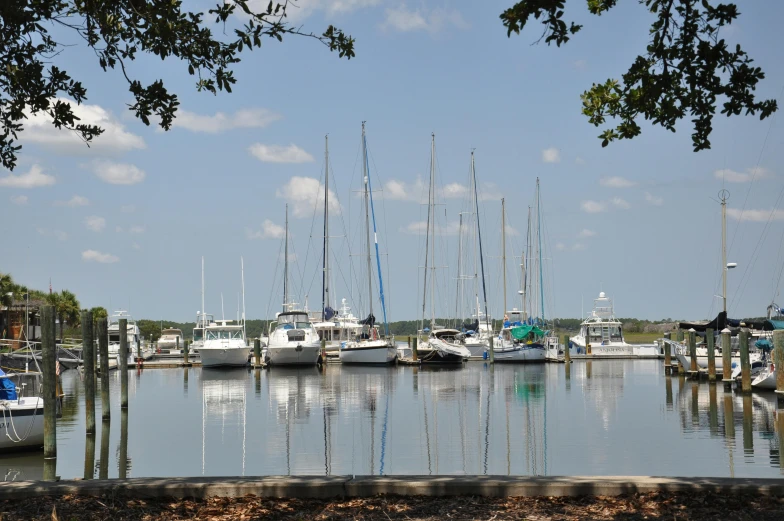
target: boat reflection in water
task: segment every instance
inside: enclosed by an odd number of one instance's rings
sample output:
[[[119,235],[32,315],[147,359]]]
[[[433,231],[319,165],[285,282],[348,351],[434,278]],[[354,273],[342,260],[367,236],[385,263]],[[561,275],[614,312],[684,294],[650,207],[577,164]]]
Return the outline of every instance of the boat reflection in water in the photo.
[[[660,361],[600,360],[570,364],[568,375],[564,364],[508,365],[472,362],[455,371],[405,366],[377,367],[328,365],[324,367],[277,367],[270,371],[189,369],[188,392],[184,393],[183,369],[143,370],[135,381],[125,434],[117,402],[119,392],[112,379],[112,449],[120,438],[122,453],[112,451],[102,428],[94,447],[85,442],[82,381],[76,376],[63,378],[66,395],[63,418],[58,423],[57,474],[67,479],[91,474],[88,467],[96,465],[99,477],[131,476],[129,454],[133,454],[133,476],[248,475],[383,475],[415,474],[608,475],[781,476],[780,446],[784,445],[784,415],[776,413],[773,395],[724,393],[723,387],[664,376]],[[6,480],[41,476],[43,460],[39,453],[4,460]],[[158,442],[150,433],[165,433],[166,443]],[[114,462],[115,457],[126,462],[124,467]]]

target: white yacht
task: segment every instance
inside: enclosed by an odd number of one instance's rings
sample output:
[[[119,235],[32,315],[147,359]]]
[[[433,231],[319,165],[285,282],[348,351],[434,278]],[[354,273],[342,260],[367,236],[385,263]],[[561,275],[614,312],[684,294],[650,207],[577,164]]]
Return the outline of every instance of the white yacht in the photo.
[[[204,339],[199,351],[202,367],[237,366],[243,366],[248,364],[250,352],[250,348],[247,344],[245,334],[245,328],[243,324],[229,324],[233,320],[222,320],[208,324],[204,329]]]
[[[471,353],[465,344],[465,334],[455,329],[439,328],[435,327],[431,332],[427,328],[422,332],[429,333],[427,340],[419,345],[417,350],[418,354],[418,359],[425,363],[461,363],[470,357]]]
[[[157,347],[161,352],[178,353],[184,348],[184,339],[181,329],[173,328],[162,329],[161,336],[157,343]]]
[[[152,355],[152,349],[148,346],[144,346],[140,330],[135,321],[125,310],[118,310],[111,316],[108,327],[108,347],[109,357],[117,359],[119,365],[119,357],[121,336],[125,334],[127,338],[127,355],[129,363],[133,363],[140,353],[143,359],[149,359]],[[127,319],[127,330],[124,332],[120,331],[120,319]]]
[[[12,379],[13,374],[7,374],[0,369],[0,453],[10,452],[34,448],[43,446],[44,431],[43,426],[43,398],[35,396],[27,397],[20,396],[15,384]],[[27,373],[27,377],[33,373]]]
[[[320,341],[317,331],[309,319],[306,311],[287,311],[278,314],[275,321],[270,324],[269,342],[266,351],[266,363],[272,365],[316,365],[320,356]]]
[[[589,317],[582,322],[580,333],[570,339],[570,355],[587,355],[587,342],[591,345],[592,356],[596,357],[605,356],[642,356],[659,357],[659,348],[656,344],[638,345],[629,344],[624,340],[621,322],[615,318],[612,301],[604,292],[600,292],[599,297],[595,299],[593,309]]]
[[[397,348],[393,338],[388,337],[388,326],[385,302],[383,280],[378,245],[378,239],[371,187],[371,177],[369,168],[365,130],[365,123],[362,122],[362,139],[364,196],[365,216],[367,274],[369,314],[367,318],[359,322],[363,328],[361,334],[354,340],[341,344],[339,357],[342,364],[388,364],[394,362],[397,356]],[[375,324],[375,317],[373,313],[373,302],[374,298],[373,281],[371,266],[371,234],[370,219],[371,215],[377,268],[379,297],[383,314],[386,335],[381,335]]]
[[[341,307],[337,313],[332,316],[323,316],[322,313],[310,314],[310,319],[319,336],[319,338],[325,340],[326,350],[328,354],[332,353],[337,354],[343,344],[350,341],[354,341],[362,332],[363,326],[359,323],[359,319],[352,314],[345,298],[343,298]]]

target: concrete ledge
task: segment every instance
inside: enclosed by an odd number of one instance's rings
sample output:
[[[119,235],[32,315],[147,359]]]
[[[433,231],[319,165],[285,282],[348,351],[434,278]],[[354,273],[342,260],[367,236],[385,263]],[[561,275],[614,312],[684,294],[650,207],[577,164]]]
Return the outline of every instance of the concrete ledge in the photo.
[[[297,498],[366,497],[387,494],[407,496],[445,496],[470,495],[491,497],[616,495],[662,491],[688,493],[754,494],[784,496],[784,479],[734,478],[679,478],[606,476],[562,477],[448,476],[404,476],[374,477],[370,476],[294,477],[269,476],[265,477],[187,478],[136,478],[124,480],[102,480],[50,482],[36,481],[0,483],[0,500],[45,496],[78,495],[105,495],[145,498],[175,497],[179,498],[238,497],[250,494],[261,497]]]

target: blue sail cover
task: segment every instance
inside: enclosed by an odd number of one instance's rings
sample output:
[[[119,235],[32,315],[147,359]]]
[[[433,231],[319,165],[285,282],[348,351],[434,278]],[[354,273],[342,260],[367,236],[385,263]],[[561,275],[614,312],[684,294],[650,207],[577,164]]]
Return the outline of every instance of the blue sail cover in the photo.
[[[9,378],[0,378],[0,400],[17,400],[18,398],[16,390],[15,385]],[[0,369],[0,376],[5,376],[5,372]]]
[[[324,310],[324,316],[326,321],[330,320],[336,315],[336,311],[332,308],[328,306]]]

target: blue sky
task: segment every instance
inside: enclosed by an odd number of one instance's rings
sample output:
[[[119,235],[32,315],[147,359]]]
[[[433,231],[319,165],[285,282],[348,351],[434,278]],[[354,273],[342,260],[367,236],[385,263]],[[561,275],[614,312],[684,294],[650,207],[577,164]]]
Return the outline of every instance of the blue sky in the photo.
[[[645,126],[641,137],[601,149],[596,130],[580,113],[579,94],[596,82],[621,75],[645,45],[651,17],[637,2],[624,2],[603,17],[591,17],[580,1],[569,12],[586,28],[562,48],[533,45],[538,27],[509,39],[497,16],[513,1],[476,3],[459,1],[303,0],[295,21],[318,34],[331,22],[356,37],[357,59],[341,60],[312,39],[290,38],[247,54],[234,72],[239,82],[232,94],[199,94],[182,63],[144,58],[132,63],[131,72],[147,83],[161,77],[180,97],[182,111],[172,132],[145,127],[125,109],[131,98],[119,72],[102,73],[93,54],[77,46],[64,49],[61,66],[85,83],[89,98],[78,114],[107,128],[91,149],[38,119],[30,122],[21,140],[24,146],[16,172],[0,172],[0,217],[7,226],[0,268],[28,286],[74,290],[84,306],[129,307],[137,318],[191,319],[200,308],[200,257],[205,256],[208,312],[219,314],[222,291],[227,317],[235,317],[240,283],[240,256],[244,256],[248,318],[262,318],[280,307],[280,230],[287,201],[296,262],[292,267],[296,299],[318,309],[321,292],[317,267],[321,220],[312,216],[323,170],[324,134],[330,138],[331,188],[339,200],[331,230],[349,239],[335,238],[336,298],[349,297],[350,249],[360,254],[359,200],[353,190],[361,189],[360,124],[366,122],[376,198],[391,320],[414,319],[421,310],[422,237],[413,231],[425,216],[420,189],[428,174],[431,131],[436,134],[439,187],[448,229],[464,206],[471,148],[476,150],[490,308],[500,316],[500,196],[507,200],[510,308],[518,288],[517,263],[537,176],[541,181],[545,228],[548,316],[577,317],[602,288],[616,300],[616,315],[646,318],[708,318],[719,310],[720,207],[714,200],[723,183],[730,191],[729,260],[740,264],[728,279],[731,316],[759,316],[778,294],[784,212],[781,205],[784,126],[780,116],[764,121],[749,117],[715,118],[711,151],[692,153],[689,124],[681,124],[676,134]],[[740,2],[741,19],[723,36],[741,43],[768,75],[757,91],[761,98],[779,97],[784,86],[783,35],[776,24],[784,15],[780,1]],[[439,316],[453,311],[457,235],[443,238],[444,265]],[[192,1],[194,9],[208,9],[213,2]],[[350,301],[359,315],[365,305],[355,297]],[[359,267],[354,285],[364,284]]]

